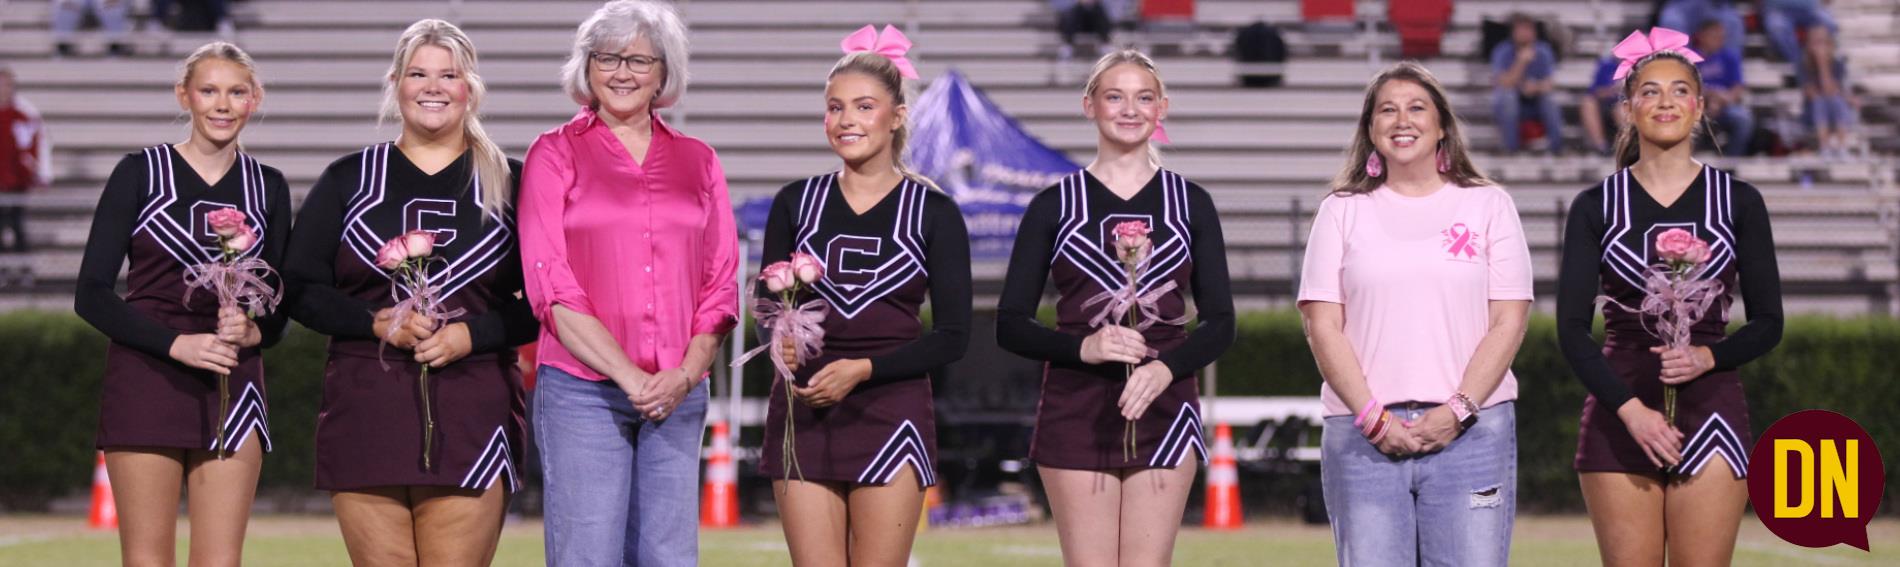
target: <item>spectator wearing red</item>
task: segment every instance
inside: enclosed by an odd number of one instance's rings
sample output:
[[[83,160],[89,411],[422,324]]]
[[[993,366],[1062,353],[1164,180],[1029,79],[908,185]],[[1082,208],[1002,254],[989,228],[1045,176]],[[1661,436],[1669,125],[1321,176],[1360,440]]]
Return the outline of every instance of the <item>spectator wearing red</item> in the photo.
[[[28,239],[23,226],[25,192],[46,182],[40,163],[40,149],[43,142],[43,125],[37,113],[17,102],[16,79],[11,69],[0,66],[0,250],[23,252],[28,251]],[[5,239],[8,232],[12,233],[10,243]]]

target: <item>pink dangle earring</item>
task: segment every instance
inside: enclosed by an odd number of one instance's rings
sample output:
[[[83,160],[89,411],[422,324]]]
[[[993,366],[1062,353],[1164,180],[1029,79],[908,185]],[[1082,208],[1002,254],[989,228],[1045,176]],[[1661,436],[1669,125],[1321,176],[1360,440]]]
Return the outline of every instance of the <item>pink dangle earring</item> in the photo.
[[[1377,178],[1383,176],[1383,164],[1382,159],[1376,151],[1370,152],[1365,165],[1365,170],[1368,177]]]
[[[1449,171],[1450,167],[1450,162],[1448,154],[1443,143],[1441,143],[1436,153],[1436,165],[1438,172],[1445,173]]]

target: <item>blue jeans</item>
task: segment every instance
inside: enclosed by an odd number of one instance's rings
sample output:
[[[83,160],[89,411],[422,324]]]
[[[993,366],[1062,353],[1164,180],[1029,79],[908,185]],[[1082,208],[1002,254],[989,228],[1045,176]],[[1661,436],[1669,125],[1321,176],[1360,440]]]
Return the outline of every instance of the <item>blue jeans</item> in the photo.
[[[1751,142],[1755,126],[1755,120],[1751,109],[1741,104],[1726,105],[1717,115],[1710,117],[1726,135],[1726,141],[1721,145],[1724,156],[1735,157],[1745,155]]]
[[[1479,422],[1438,453],[1395,459],[1380,452],[1352,425],[1352,415],[1325,418],[1322,446],[1322,477],[1325,503],[1333,529],[1338,561],[1341,566],[1506,565],[1514,517],[1517,463],[1514,403],[1508,402],[1481,410]],[[1391,407],[1395,419],[1418,419],[1426,410]]]
[[[700,453],[708,399],[707,384],[697,385],[667,419],[658,423],[644,420],[625,395],[612,381],[590,382],[550,366],[540,366],[533,417],[545,482],[544,520],[547,564],[555,567],[624,565],[643,567],[688,566],[697,565],[698,480]]]
[[[82,22],[86,12],[93,12],[98,19],[106,37],[113,42],[123,41],[130,28],[128,17],[129,0],[56,0],[53,5],[51,26],[54,40],[61,43],[72,42],[74,34]]]
[[[1524,117],[1523,98],[1516,89],[1498,88],[1493,91],[1494,118],[1498,125],[1502,147],[1507,152],[1516,152],[1521,148],[1520,123]],[[1535,118],[1543,124],[1551,153],[1557,153],[1563,149],[1563,117],[1554,97],[1547,93],[1530,99],[1536,113]]]
[[[1817,129],[1823,128],[1852,129],[1858,122],[1857,113],[1843,95],[1834,96],[1818,96],[1810,97],[1807,102],[1807,115],[1810,126]]]
[[[1797,34],[1798,29],[1813,27],[1825,27],[1838,34],[1838,25],[1817,0],[1765,0],[1762,5],[1761,21],[1763,30],[1776,50],[1787,62],[1799,62],[1804,49]]]

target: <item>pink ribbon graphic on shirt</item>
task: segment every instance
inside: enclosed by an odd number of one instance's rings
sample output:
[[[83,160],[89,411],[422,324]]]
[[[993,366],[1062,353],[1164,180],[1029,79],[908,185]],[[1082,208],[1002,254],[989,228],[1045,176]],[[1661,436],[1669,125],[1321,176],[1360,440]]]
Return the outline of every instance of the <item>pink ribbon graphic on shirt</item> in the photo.
[[[873,25],[867,25],[848,36],[841,43],[841,48],[846,54],[864,51],[873,52],[890,60],[903,78],[918,79],[919,75],[906,55],[912,44],[910,40],[894,26],[886,25],[880,34]]]
[[[1455,258],[1461,253],[1470,258],[1476,258],[1478,253],[1472,241],[1477,235],[1473,232],[1463,223],[1457,223],[1441,232],[1446,238],[1444,244],[1448,246],[1448,252]]]

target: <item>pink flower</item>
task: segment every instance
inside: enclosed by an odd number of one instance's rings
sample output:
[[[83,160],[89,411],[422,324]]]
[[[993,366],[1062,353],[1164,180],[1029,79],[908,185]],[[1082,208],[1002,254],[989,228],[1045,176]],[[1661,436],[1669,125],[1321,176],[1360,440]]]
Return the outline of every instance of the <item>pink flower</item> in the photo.
[[[233,253],[241,253],[248,250],[255,245],[257,238],[256,234],[248,227],[242,227],[242,230],[224,241],[223,247]]]
[[[1150,251],[1151,242],[1148,236],[1152,231],[1144,221],[1125,221],[1116,225],[1112,231],[1116,239],[1117,256],[1123,263],[1132,265],[1141,261]]]
[[[813,283],[821,279],[824,274],[825,269],[821,262],[814,256],[803,253],[794,253],[790,261],[792,270],[798,281],[807,284]]]
[[[1707,257],[1707,243],[1703,242],[1692,233],[1684,229],[1676,228],[1667,230],[1658,236],[1656,242],[1656,248],[1661,260],[1672,262],[1679,262],[1698,263]],[[1689,256],[1698,246],[1702,247],[1703,253],[1700,258],[1691,259]]]
[[[220,237],[229,238],[238,234],[240,230],[245,228],[246,217],[244,213],[234,208],[224,207],[206,214],[206,219],[214,233]]]
[[[390,240],[383,245],[376,256],[375,262],[378,267],[387,270],[394,270],[401,266],[408,257],[407,250],[404,245],[404,237],[400,236]]]
[[[424,258],[432,255],[435,244],[435,237],[433,233],[427,231],[415,230],[406,233],[399,237],[402,241],[408,258]]]
[[[1711,255],[1710,247],[1708,243],[1698,239],[1694,243],[1688,252],[1684,254],[1683,261],[1694,264],[1700,264],[1708,260]]]
[[[791,262],[787,261],[782,261],[766,266],[761,272],[760,279],[772,293],[782,293],[794,286],[797,282]]]

